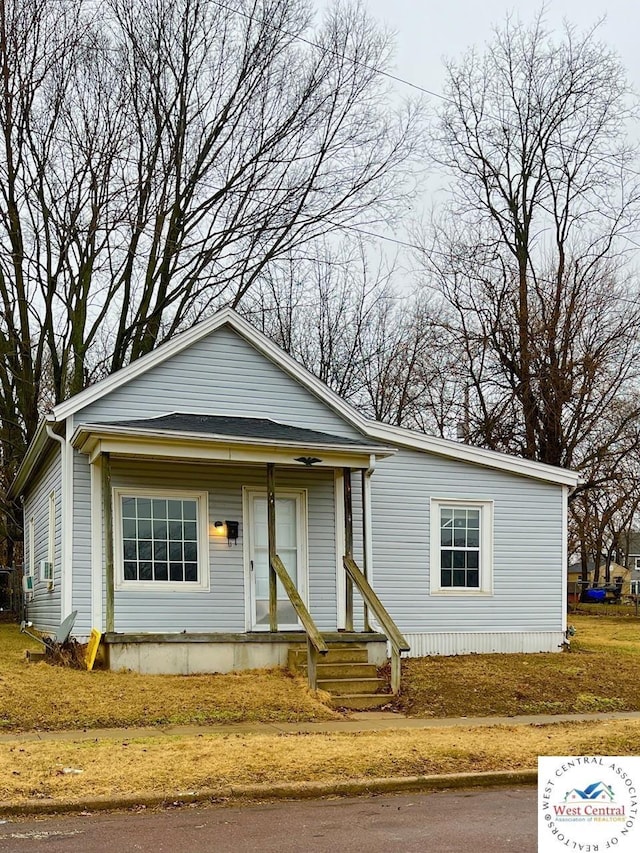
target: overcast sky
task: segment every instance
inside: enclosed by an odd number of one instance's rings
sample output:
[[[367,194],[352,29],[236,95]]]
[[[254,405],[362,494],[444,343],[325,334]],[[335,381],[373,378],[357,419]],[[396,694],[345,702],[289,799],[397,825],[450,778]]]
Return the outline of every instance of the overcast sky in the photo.
[[[481,45],[490,40],[493,25],[503,23],[508,12],[512,13],[526,22],[530,21],[542,4],[520,1],[508,3],[503,0],[441,0],[437,2],[422,0],[363,0],[373,17],[388,25],[396,34],[397,53],[395,65],[397,74],[431,90],[441,91],[443,84],[443,57],[459,58],[472,44]],[[601,18],[605,18],[600,31],[600,39],[616,50],[628,70],[629,80],[636,90],[640,89],[640,53],[637,46],[640,33],[640,3],[629,0],[550,0],[546,5],[545,16],[549,28],[554,29],[561,26],[564,18],[582,30],[590,27]]]
[[[542,7],[542,3],[514,0],[510,3],[505,0],[442,0],[438,2],[423,0],[361,0],[372,16],[395,33],[396,53],[392,73],[433,92],[442,93],[444,89],[444,58],[460,59],[469,47],[476,45],[483,52],[483,47],[491,40],[494,26],[502,27],[508,14],[526,24],[530,23]],[[561,30],[564,19],[582,32],[602,21],[598,31],[600,40],[617,53],[626,69],[629,83],[636,91],[640,91],[640,52],[638,48],[640,33],[640,2],[629,0],[548,0],[544,7],[547,30]],[[420,218],[438,204],[439,189],[437,177],[432,172],[413,208],[413,217]],[[407,221],[392,231],[394,237],[409,240],[411,221]],[[403,97],[415,94],[410,87],[393,83]],[[630,139],[640,136],[640,124],[629,128]],[[380,244],[387,253],[395,249],[388,240]],[[438,107],[438,99],[428,98],[432,107]],[[386,229],[379,224],[376,230],[381,235]],[[327,0],[315,0],[320,7]]]

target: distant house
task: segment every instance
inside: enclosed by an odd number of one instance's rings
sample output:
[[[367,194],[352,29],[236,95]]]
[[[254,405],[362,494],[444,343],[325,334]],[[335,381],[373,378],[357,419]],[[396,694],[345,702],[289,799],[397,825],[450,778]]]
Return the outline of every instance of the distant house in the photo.
[[[25,565],[33,584],[28,616],[41,631],[52,631],[73,609],[78,613],[73,635],[84,640],[93,628],[102,630],[111,667],[151,672],[220,671],[285,663],[287,650],[308,640],[317,653],[325,641],[364,642],[371,662],[385,660],[387,651],[410,648],[410,655],[557,651],[565,640],[567,580],[567,498],[578,479],[574,473],[367,420],[233,311],[225,309],[120,371],[55,407],[39,428],[11,488],[11,498],[24,497]],[[361,597],[369,604],[370,625],[365,622]]]
[[[600,561],[597,582],[595,571],[596,564],[594,560],[589,560],[587,564],[587,588],[596,586],[601,588],[608,586],[611,592],[615,591],[617,597],[630,594],[632,590],[632,581],[633,573],[626,567],[614,562],[609,563],[609,581],[607,581],[607,566],[605,558]],[[581,590],[585,585],[580,561],[569,564],[568,569],[568,597],[570,602],[574,602],[580,599]]]
[[[631,530],[623,538],[623,544],[625,551],[625,564],[630,573],[631,592],[636,595],[640,594],[640,531],[635,531]]]

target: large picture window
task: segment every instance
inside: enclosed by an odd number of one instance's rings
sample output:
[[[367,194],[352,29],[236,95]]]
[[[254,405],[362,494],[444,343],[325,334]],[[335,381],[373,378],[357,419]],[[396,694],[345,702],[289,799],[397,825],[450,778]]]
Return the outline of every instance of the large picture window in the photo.
[[[118,523],[119,569],[118,576],[122,586],[147,585],[156,589],[208,587],[207,534],[208,530],[206,493],[155,493],[116,489],[115,504]]]
[[[431,592],[454,593],[490,593],[492,586],[492,503],[488,501],[473,501],[434,499],[431,503]]]

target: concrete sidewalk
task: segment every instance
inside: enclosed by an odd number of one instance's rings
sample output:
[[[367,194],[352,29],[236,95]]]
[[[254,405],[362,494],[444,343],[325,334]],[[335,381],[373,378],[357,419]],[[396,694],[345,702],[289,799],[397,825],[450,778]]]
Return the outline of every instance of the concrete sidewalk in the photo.
[[[373,711],[351,713],[347,719],[313,722],[255,722],[203,725],[170,726],[19,732],[0,734],[0,743],[35,741],[82,741],[108,739],[124,739],[162,737],[187,737],[223,734],[272,734],[353,733],[392,730],[431,729],[458,727],[475,727],[545,725],[562,723],[633,719],[640,719],[640,712],[619,712],[580,714],[477,717],[439,718],[410,718],[400,714]]]
[[[356,796],[409,791],[439,791],[449,789],[532,785],[537,782],[537,772],[533,767],[518,770],[454,773],[434,775],[359,779],[325,782],[290,782],[225,785],[211,789],[165,793],[133,793],[75,799],[34,799],[18,803],[0,801],[0,816],[12,818],[27,816],[75,812],[82,813],[212,803],[252,802],[343,796]],[[163,738],[226,735],[230,733],[286,735],[335,732],[351,733],[396,730],[434,729],[451,727],[534,726],[552,725],[558,723],[640,719],[640,712],[626,712],[505,717],[412,718],[388,712],[361,712],[351,714],[349,718],[332,721],[293,723],[248,723],[201,726],[172,726],[77,730],[73,731],[12,733],[0,735],[0,743],[33,742],[121,740],[131,741],[136,738]]]

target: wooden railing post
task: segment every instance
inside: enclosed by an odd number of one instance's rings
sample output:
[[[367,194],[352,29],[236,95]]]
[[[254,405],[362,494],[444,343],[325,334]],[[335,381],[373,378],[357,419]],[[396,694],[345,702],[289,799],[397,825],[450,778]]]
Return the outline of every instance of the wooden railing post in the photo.
[[[296,587],[280,558],[276,553],[271,566],[281,583],[307,634],[307,652],[308,682],[311,689],[315,690],[317,686],[317,662],[318,654],[327,655],[328,647],[322,637]]]
[[[273,562],[277,553],[276,542],[276,515],[275,492],[275,467],[273,463],[267,463],[267,516],[268,538],[269,568],[269,623],[271,632],[277,632],[278,628],[277,603],[277,580]]]
[[[114,553],[113,516],[110,457],[109,453],[103,453],[101,461],[102,479],[102,501],[104,536],[105,568],[105,595],[106,601],[105,626],[107,632],[113,632],[115,623],[114,612]]]
[[[345,555],[351,559],[353,558],[353,520],[352,497],[351,469],[345,467],[343,470],[344,494],[345,526]],[[353,603],[353,581],[347,571],[345,581],[345,629],[348,631],[353,631],[354,620]]]
[[[392,643],[391,646],[391,671],[390,675],[391,689],[393,694],[396,695],[399,693],[401,682],[401,657],[400,652],[396,645]]]
[[[317,664],[318,652],[313,643],[309,635],[307,635],[307,666],[308,684],[310,689],[315,691],[317,688]]]

